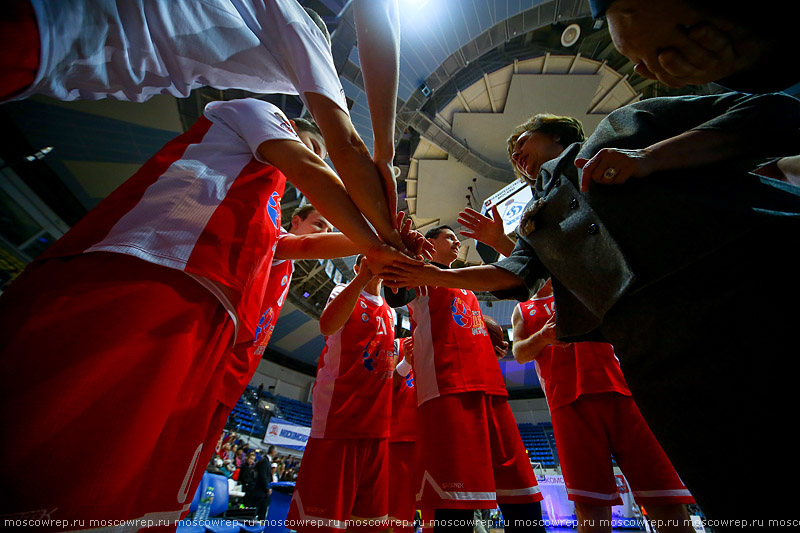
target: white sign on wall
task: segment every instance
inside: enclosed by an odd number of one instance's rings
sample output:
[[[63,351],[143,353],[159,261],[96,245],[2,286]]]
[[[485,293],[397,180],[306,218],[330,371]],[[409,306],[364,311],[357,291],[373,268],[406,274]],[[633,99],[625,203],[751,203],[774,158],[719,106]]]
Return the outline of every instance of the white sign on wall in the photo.
[[[268,425],[266,433],[262,441],[266,444],[273,444],[277,446],[291,447],[298,449],[304,449],[310,435],[311,429],[312,428],[285,423],[279,419],[273,418]]]

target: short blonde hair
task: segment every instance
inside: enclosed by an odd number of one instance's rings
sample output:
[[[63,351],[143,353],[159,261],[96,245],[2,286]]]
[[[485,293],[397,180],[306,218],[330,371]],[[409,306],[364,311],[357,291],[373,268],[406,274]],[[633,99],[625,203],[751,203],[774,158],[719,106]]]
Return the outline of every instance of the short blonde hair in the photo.
[[[564,148],[576,142],[584,142],[585,136],[581,121],[572,117],[562,116],[545,113],[534,115],[524,123],[515,128],[507,140],[507,148],[509,159],[511,161],[516,143],[524,133],[537,131],[553,136],[558,143]],[[525,181],[523,177],[514,165],[512,165],[517,178]]]

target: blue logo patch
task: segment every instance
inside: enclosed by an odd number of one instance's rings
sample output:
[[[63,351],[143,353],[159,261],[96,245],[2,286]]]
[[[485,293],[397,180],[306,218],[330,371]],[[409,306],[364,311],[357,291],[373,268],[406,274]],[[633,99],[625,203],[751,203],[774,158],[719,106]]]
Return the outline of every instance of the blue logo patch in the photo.
[[[280,196],[278,192],[273,192],[271,195],[267,205],[267,209],[268,215],[275,229],[277,229],[280,224]]]

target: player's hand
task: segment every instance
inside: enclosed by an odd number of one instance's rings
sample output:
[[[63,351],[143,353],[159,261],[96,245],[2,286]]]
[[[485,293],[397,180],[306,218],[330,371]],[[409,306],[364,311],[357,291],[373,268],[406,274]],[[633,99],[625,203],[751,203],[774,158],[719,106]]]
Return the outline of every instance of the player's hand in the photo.
[[[491,218],[484,215],[473,209],[468,207],[458,215],[458,222],[467,229],[460,231],[460,234],[484,243],[494,248],[498,247],[505,235],[503,224],[496,205],[491,208]]]
[[[386,197],[389,210],[389,214],[392,221],[396,221],[397,209],[397,184],[396,179],[397,175],[391,158],[388,159],[382,158],[376,155],[373,160],[379,172]]]
[[[360,276],[366,281],[371,280],[376,277],[377,273],[373,271],[370,260],[368,255],[365,255],[362,259],[359,266],[359,271],[358,276]]]
[[[652,173],[654,169],[652,158],[647,150],[643,149],[634,150],[606,148],[601,150],[589,160],[582,158],[577,158],[574,163],[576,167],[582,168],[581,191],[586,191],[592,182],[608,185],[615,184],[622,184],[632,177],[644,177]]]
[[[380,275],[383,280],[383,285],[392,288],[417,287],[429,285],[430,276],[440,269],[431,264],[412,265],[401,263],[396,263],[385,267],[380,271]]]
[[[504,358],[508,350],[509,343],[507,341],[503,341],[503,342],[502,346],[494,346],[495,354],[498,360]]]
[[[434,245],[419,232],[412,229],[412,221],[410,217],[406,217],[405,212],[397,212],[396,224],[404,244],[411,254],[418,258],[432,259],[434,251]]]
[[[571,345],[571,343],[567,343],[560,341],[556,338],[556,323],[555,316],[551,316],[546,322],[541,332],[543,340],[547,341],[549,345],[557,347],[567,347]]]
[[[376,275],[380,275],[384,269],[390,266],[403,267],[409,268],[424,265],[423,261],[411,257],[391,246],[386,244],[381,244],[370,247],[365,256],[369,260],[370,270]]]

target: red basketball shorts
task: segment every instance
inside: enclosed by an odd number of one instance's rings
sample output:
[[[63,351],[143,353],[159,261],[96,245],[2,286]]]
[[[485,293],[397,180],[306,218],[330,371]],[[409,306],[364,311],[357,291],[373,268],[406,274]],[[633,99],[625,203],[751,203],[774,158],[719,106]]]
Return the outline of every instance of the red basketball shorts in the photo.
[[[2,498],[0,515],[61,519],[73,530],[130,521],[138,527],[165,525],[185,515],[231,408],[219,403],[219,391],[234,324],[214,296],[186,274],[121,254],[92,253],[61,259],[52,259],[30,265],[0,298],[0,426],[5,434],[0,447],[4,456],[16,458],[5,466],[5,474],[14,481],[14,489]],[[47,529],[65,530],[64,524]]]
[[[417,463],[421,470],[422,480],[417,493],[418,506],[422,509],[450,508],[455,509],[494,509],[497,503],[524,503],[541,501],[542,496],[506,397],[487,395],[482,392],[468,392],[441,396],[427,401],[419,407],[418,418]]]
[[[395,531],[413,531],[413,524],[416,507],[416,501],[415,494],[419,487],[419,471],[415,466],[416,443],[412,441],[397,441],[389,443],[389,504],[388,513],[391,524]]]
[[[611,460],[612,454],[630,485],[635,499],[641,505],[694,503],[693,498],[680,479],[647,425],[631,397],[610,392],[580,396],[575,402],[555,409],[551,414],[555,438],[569,499],[590,504],[608,506],[622,504]]]
[[[321,533],[347,530],[378,531],[388,527],[388,484],[389,474],[388,451],[388,439],[338,439],[310,438],[307,443],[285,526],[300,533],[311,532]]]

